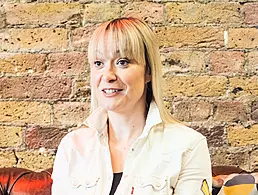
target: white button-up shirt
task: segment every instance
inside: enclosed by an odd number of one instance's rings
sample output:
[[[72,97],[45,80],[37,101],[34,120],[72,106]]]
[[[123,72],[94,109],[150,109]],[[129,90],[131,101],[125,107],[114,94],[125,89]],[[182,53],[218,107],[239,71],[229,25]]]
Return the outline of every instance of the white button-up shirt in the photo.
[[[127,154],[124,166],[123,175],[114,195],[204,195],[208,195],[211,190],[211,166],[209,153],[207,145],[206,138],[199,133],[181,124],[163,124],[156,104],[152,101],[148,114],[143,132],[139,138],[135,141]],[[52,190],[52,195],[109,195],[112,186],[113,174],[111,162],[111,158],[108,144],[107,123],[107,111],[100,107],[86,119],[85,123],[86,127],[68,133],[62,140],[58,148],[52,176],[53,181]]]

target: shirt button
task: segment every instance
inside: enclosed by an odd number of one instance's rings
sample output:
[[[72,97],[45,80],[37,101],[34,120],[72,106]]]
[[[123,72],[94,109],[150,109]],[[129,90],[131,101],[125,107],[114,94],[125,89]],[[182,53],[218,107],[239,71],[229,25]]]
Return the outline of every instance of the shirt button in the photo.
[[[73,181],[72,179],[72,184],[74,187],[78,187],[79,185],[79,181],[74,179]]]
[[[137,178],[137,183],[142,186],[144,183],[142,179],[141,178]]]

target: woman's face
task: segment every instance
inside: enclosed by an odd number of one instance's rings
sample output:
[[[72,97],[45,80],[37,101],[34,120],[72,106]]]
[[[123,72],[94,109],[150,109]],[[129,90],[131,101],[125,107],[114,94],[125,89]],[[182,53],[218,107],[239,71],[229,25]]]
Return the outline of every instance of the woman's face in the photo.
[[[142,109],[145,105],[146,98],[145,91],[145,84],[150,81],[150,75],[145,75],[145,64],[140,64],[134,59],[130,59],[126,56],[122,56],[118,53],[108,54],[99,52],[97,58],[91,65],[91,81],[96,93],[96,97],[100,105],[107,110],[115,112],[126,112],[130,113],[141,105]]]

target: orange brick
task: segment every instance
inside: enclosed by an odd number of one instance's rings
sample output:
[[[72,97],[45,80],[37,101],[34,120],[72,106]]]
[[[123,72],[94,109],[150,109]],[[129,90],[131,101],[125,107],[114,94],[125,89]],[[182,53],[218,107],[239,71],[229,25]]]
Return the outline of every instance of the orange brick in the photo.
[[[258,125],[253,125],[252,127],[246,128],[242,126],[237,126],[229,127],[228,130],[228,138],[229,144],[231,144],[233,146],[243,146],[252,145],[256,145],[258,141]]]
[[[0,29],[5,27],[6,23],[5,14],[4,10],[1,6],[0,9]]]
[[[50,122],[50,105],[46,104],[47,103],[33,102],[18,102],[6,101],[4,102],[0,102],[0,122],[5,123],[19,124],[23,125],[28,123],[31,124],[49,124]]]
[[[163,71],[164,73],[171,72],[202,72],[205,70],[206,60],[206,54],[205,52],[195,51],[174,51],[172,52],[166,53],[162,53],[161,57],[162,59],[163,67]]]
[[[229,38],[228,43],[228,47],[231,48],[257,48],[258,46],[258,29],[254,28],[238,28],[236,29],[229,29],[228,34]]]
[[[8,24],[31,24],[35,25],[44,24],[59,24],[68,23],[69,21],[74,24],[74,23],[78,24],[81,22],[78,17],[80,14],[82,7],[83,6],[78,3],[24,3],[20,3],[16,4],[5,4],[4,6],[6,13],[6,20]]]
[[[79,50],[87,51],[88,46],[91,36],[96,28],[98,26],[94,25],[87,25],[82,28],[77,28],[73,30],[72,31],[71,35],[72,39],[72,47],[76,49],[81,49]]]
[[[252,96],[256,97],[258,94],[258,77],[256,76],[254,76],[249,78],[243,77],[234,77],[229,79],[230,83],[230,95],[236,97],[242,96],[244,97],[248,96]]]
[[[258,21],[258,14],[257,16],[258,10],[258,4],[257,2],[255,3],[248,3],[244,4],[243,12],[244,14],[244,21],[246,24],[250,24],[257,25]]]
[[[233,122],[246,121],[248,120],[247,111],[244,104],[242,102],[234,101],[217,101],[213,104],[215,105],[214,112],[214,119],[215,121],[228,122]]]
[[[218,28],[204,27],[205,28],[191,27],[184,28],[182,27],[157,27],[156,29],[155,27],[155,32],[159,41],[160,41],[160,45],[164,47],[174,47],[178,48],[185,47],[214,47],[216,48],[223,47],[224,41],[223,34],[223,30]]]
[[[244,53],[242,52],[221,51],[214,51],[216,52],[212,52],[209,57],[209,61],[211,66],[210,68],[212,72],[217,73],[242,73],[244,70],[244,61],[245,63]]]
[[[43,147],[49,149],[56,149],[58,146],[62,138],[68,133],[67,129],[62,129],[54,127],[42,127],[37,125],[33,125],[33,126],[27,128],[25,132],[25,137],[26,137],[25,141],[26,145],[29,149],[39,149]]]
[[[17,162],[16,163],[16,159],[14,153],[11,151],[0,151],[0,163],[2,168],[5,167],[11,167],[15,166]]]
[[[254,51],[247,54],[247,61],[246,66],[247,70],[251,73],[256,72],[258,71],[258,52],[256,51]]]
[[[85,7],[83,23],[92,22],[102,22],[117,18],[121,15],[121,8],[119,4],[109,3],[93,3],[91,4],[86,4]]]
[[[35,51],[44,50],[64,50],[68,48],[68,31],[65,29],[57,28],[53,29],[43,28],[40,28],[36,29],[10,29],[5,31],[2,35],[2,36],[4,40],[2,44],[2,49],[9,51],[20,51],[37,50]]]
[[[43,154],[37,151],[23,151],[19,152],[16,152],[16,155],[18,159],[17,167],[29,169],[35,171],[40,171],[49,168],[53,167],[54,157],[52,154],[47,153],[43,153]]]
[[[212,163],[213,166],[226,166],[224,165],[231,166],[235,166],[245,170],[249,171],[249,162],[249,151],[243,148],[226,147],[220,146],[221,147],[212,148],[210,151]]]
[[[254,149],[254,150],[250,152],[250,170],[253,172],[258,169],[258,153],[257,149]]]
[[[44,54],[26,54],[8,53],[0,53],[0,72],[7,73],[16,73],[20,74],[24,73],[25,74],[38,73],[42,73],[45,71],[45,67],[46,55]]]
[[[201,23],[202,21],[202,12],[203,8],[202,4],[196,3],[180,3],[174,2],[172,3],[167,3],[166,6],[167,18],[168,22],[177,23]]]
[[[122,17],[123,16],[129,17],[127,16],[129,16],[138,18],[145,21],[145,22],[153,24],[160,23],[164,22],[163,21],[163,8],[162,4],[147,2],[134,2],[129,4],[123,9]]]
[[[54,104],[54,124],[59,125],[66,126],[81,125],[83,121],[87,118],[90,112],[90,102],[58,102],[60,103]]]
[[[48,59],[48,72],[50,72],[52,74],[59,74],[74,75],[83,73],[86,70],[87,54],[82,52],[68,52],[66,53],[55,53],[49,54]]]
[[[13,98],[24,98],[35,99],[33,98],[42,99],[53,99],[68,98],[71,93],[72,87],[72,81],[70,78],[44,77],[13,77],[7,78],[9,77],[2,77],[4,78],[0,78],[0,98],[6,98],[4,99]]]
[[[211,116],[212,112],[212,104],[206,101],[202,100],[192,100],[188,99],[186,100],[179,100],[179,102],[176,102],[173,104],[174,110],[173,112],[175,117],[176,118],[182,121],[188,121],[186,122],[195,121],[202,121],[206,120]]]
[[[74,89],[74,97],[77,98],[89,98],[91,93],[90,88],[90,81],[89,74],[87,78],[86,76],[86,80],[80,80],[76,81]]]
[[[0,138],[0,147],[16,147],[21,145],[22,143],[22,129],[21,127],[5,126],[0,126],[1,137]]]
[[[258,122],[258,100],[253,102],[252,101],[251,110],[251,119],[255,121],[256,122]]]
[[[165,97],[182,96],[195,96],[193,97],[199,96],[208,97],[217,96],[221,96],[225,95],[226,91],[226,85],[227,81],[226,77],[214,76],[172,76],[168,75],[165,77],[165,81],[166,85],[164,87]]]
[[[231,2],[210,2],[204,6],[204,11],[203,9],[204,15],[204,22],[207,23],[216,23],[221,24],[226,23],[228,24],[237,23],[241,24],[242,21],[241,16],[241,6],[239,3]]]
[[[215,147],[220,147],[226,143],[227,143],[227,141],[224,134],[224,126],[220,124],[213,123],[212,126],[210,123],[209,126],[207,126],[202,123],[192,123],[192,125],[190,125],[190,127],[199,132],[206,137],[208,143],[208,147],[210,148]]]

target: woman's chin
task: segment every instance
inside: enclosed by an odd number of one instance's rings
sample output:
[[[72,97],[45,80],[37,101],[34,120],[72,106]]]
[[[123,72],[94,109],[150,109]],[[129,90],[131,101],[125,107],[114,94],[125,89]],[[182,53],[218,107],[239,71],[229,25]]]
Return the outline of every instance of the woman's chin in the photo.
[[[125,110],[125,105],[121,103],[113,103],[115,104],[109,103],[108,103],[101,104],[102,107],[109,112],[113,112],[120,113],[124,112],[126,109]]]
[[[107,103],[103,103],[105,104],[101,104],[101,105],[105,110],[113,112],[116,112],[116,109],[117,111],[120,106],[116,104],[108,103],[110,104]]]

